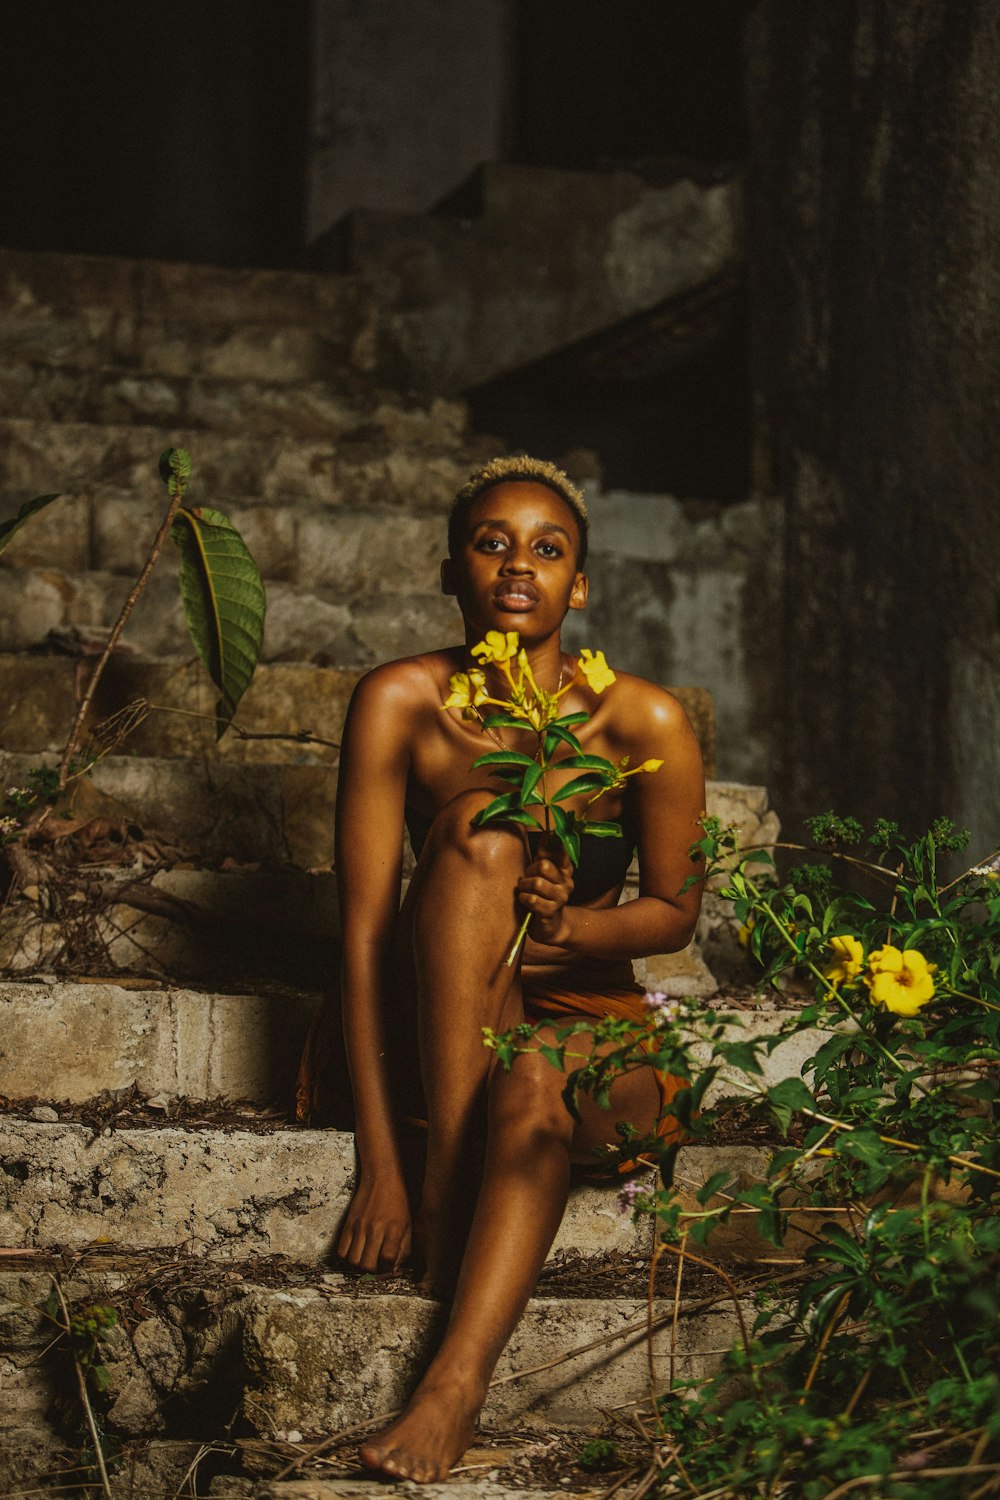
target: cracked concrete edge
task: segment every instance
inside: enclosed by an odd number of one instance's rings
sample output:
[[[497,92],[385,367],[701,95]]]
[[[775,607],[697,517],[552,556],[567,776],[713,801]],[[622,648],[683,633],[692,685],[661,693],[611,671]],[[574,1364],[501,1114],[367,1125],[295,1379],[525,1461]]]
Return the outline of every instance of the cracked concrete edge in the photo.
[[[338,1223],[347,1207],[354,1182],[353,1137],[343,1132],[291,1130],[263,1134],[168,1127],[120,1131],[95,1137],[85,1126],[36,1123],[9,1117],[0,1120],[0,1151],[5,1164],[0,1176],[0,1243],[13,1247],[85,1246],[116,1242],[134,1247],[183,1247],[188,1253],[237,1259],[256,1254],[280,1254],[311,1263],[329,1256]],[[575,1186],[553,1249],[595,1255],[611,1250],[644,1251],[650,1243],[651,1224],[634,1225],[618,1213],[616,1187],[580,1183]]]
[[[427,1297],[360,1292],[342,1278],[330,1277],[331,1285],[280,1290],[237,1278],[212,1291],[179,1284],[164,1291],[151,1314],[115,1327],[105,1346],[110,1426],[130,1436],[153,1436],[168,1430],[170,1406],[185,1403],[206,1415],[237,1400],[250,1427],[262,1434],[329,1432],[391,1409],[407,1398],[439,1334],[447,1310]],[[591,1423],[610,1407],[649,1396],[646,1299],[533,1297],[503,1354],[484,1414],[484,1428],[505,1427],[526,1417],[569,1426]],[[41,1272],[0,1275],[0,1303],[5,1315],[5,1429],[45,1428],[52,1393],[50,1364],[33,1357],[48,1341],[50,1331],[38,1312],[49,1279]],[[681,1300],[674,1345],[671,1299],[661,1298],[654,1303],[653,1359],[660,1376],[665,1379],[672,1352],[686,1374],[702,1374],[737,1337],[733,1306]],[[112,1303],[128,1290],[128,1277],[98,1271],[88,1276],[83,1295]]]

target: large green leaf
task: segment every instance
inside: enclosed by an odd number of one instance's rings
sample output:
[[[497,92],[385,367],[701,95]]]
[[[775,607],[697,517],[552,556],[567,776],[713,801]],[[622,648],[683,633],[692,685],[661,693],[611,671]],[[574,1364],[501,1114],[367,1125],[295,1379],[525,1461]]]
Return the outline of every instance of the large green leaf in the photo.
[[[57,492],[36,497],[23,503],[16,516],[0,523],[0,554],[4,551],[11,537],[33,514],[42,509],[60,496]]]
[[[187,625],[197,653],[221,695],[216,707],[217,738],[224,733],[252,676],[261,648],[266,604],[264,588],[257,568],[241,537],[225,515],[208,507],[180,508],[170,532],[181,553],[180,588]]]

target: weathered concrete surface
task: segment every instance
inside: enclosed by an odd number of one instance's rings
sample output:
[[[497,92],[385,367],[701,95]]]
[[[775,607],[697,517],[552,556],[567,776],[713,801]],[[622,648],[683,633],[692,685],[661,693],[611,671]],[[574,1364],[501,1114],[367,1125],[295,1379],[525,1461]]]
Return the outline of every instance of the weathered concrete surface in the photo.
[[[775,724],[781,711],[779,679],[773,665],[780,658],[784,609],[782,585],[784,511],[777,501],[757,498],[729,505],[601,488],[593,482],[586,487],[591,523],[590,593],[586,612],[568,616],[563,635],[569,650],[598,641],[610,662],[656,682],[689,681],[703,683],[713,691],[721,773],[734,780],[771,783]]]
[[[407,1291],[387,1295],[338,1275],[317,1276],[309,1283],[291,1267],[288,1289],[275,1289],[215,1268],[207,1275],[181,1261],[162,1287],[146,1282],[140,1312],[115,1327],[103,1351],[109,1377],[105,1425],[118,1436],[216,1437],[237,1406],[252,1429],[269,1437],[294,1431],[314,1435],[363,1420],[405,1401],[441,1330],[444,1307]],[[649,1397],[645,1299],[533,1298],[501,1359],[483,1417],[487,1430],[521,1422],[579,1426],[601,1421],[602,1409]],[[0,1305],[5,1315],[4,1358],[23,1367],[0,1419],[0,1440],[20,1440],[32,1431],[43,1442],[54,1434],[45,1416],[51,1402],[52,1359],[41,1357],[52,1327],[38,1312],[51,1287],[51,1275],[41,1272],[0,1273]],[[694,1377],[712,1367],[737,1334],[733,1310],[680,1302],[676,1368]],[[67,1301],[129,1306],[150,1265],[116,1254],[110,1271],[94,1260],[65,1280]],[[658,1381],[666,1379],[672,1303],[659,1298],[652,1311],[663,1324],[652,1336]],[[531,1370],[592,1343],[598,1345],[536,1375]]]
[[[355,208],[425,211],[455,189],[480,162],[504,155],[509,128],[509,71],[514,22],[512,0],[485,0],[471,8],[464,0],[412,0],[391,12],[354,5],[351,0],[326,0],[314,9],[311,61],[312,76],[308,179],[308,239],[314,241]]]
[[[8,351],[24,359],[84,366],[123,364],[178,377],[203,375],[270,382],[314,380],[337,375],[345,363],[365,372],[370,369],[374,308],[371,296],[358,278],[269,270],[232,270],[213,266],[75,255],[43,254],[4,249],[0,253],[0,338]]]
[[[993,4],[922,0],[903,6],[788,5],[769,0],[751,10],[747,36],[751,138],[747,235],[759,474],[788,505],[787,592],[791,605],[782,651],[783,694],[773,742],[780,757],[768,778],[788,822],[827,808],[895,819],[915,833],[944,811],[973,828],[972,859],[994,848],[1000,823],[1000,786],[994,750],[1000,736],[1000,631],[997,620],[1000,531],[996,524],[1000,370],[1000,138],[994,126],[1000,55],[1000,10]]]
[[[259,1292],[249,1298],[242,1349],[251,1373],[243,1413],[263,1435],[267,1422],[308,1433],[332,1431],[402,1404],[425,1365],[440,1315],[437,1305],[418,1298],[375,1297],[362,1304],[307,1291],[299,1293]],[[628,1299],[533,1299],[499,1361],[497,1377],[550,1364],[554,1357],[600,1339],[607,1342],[554,1368],[493,1388],[482,1413],[484,1428],[502,1427],[528,1415],[564,1425],[585,1425],[598,1419],[602,1410],[649,1397],[649,1366],[646,1344],[646,1302]],[[713,1308],[687,1319],[682,1306],[678,1332],[678,1369],[695,1378],[716,1364],[718,1356],[701,1351],[728,1348],[737,1333],[733,1309]],[[654,1355],[665,1373],[671,1337],[668,1317],[653,1338]],[[654,1318],[670,1314],[671,1303],[655,1301]]]
[[[313,1263],[329,1255],[338,1224],[349,1203],[354,1173],[353,1137],[341,1132],[288,1129],[265,1133],[174,1128],[123,1129],[96,1137],[84,1126],[39,1123],[0,1117],[0,1152],[6,1165],[0,1177],[0,1244],[42,1248],[113,1243],[134,1248],[179,1246],[191,1254],[237,1259],[256,1254],[282,1254]],[[574,1187],[571,1202],[553,1248],[592,1254],[646,1248],[651,1234],[648,1222],[637,1228],[617,1212],[616,1187],[579,1184]]]
[[[411,653],[415,640],[446,644],[462,640],[461,620],[454,600],[441,595],[437,587],[428,580],[428,592],[404,592],[392,595],[345,594],[325,587],[318,594],[280,580],[269,582],[262,660],[296,660],[328,664],[335,661],[342,668],[366,667]],[[52,567],[28,569],[0,566],[0,651],[15,652],[39,646],[50,632],[78,631],[83,638],[104,641],[128,593],[128,577],[112,572],[68,572]],[[128,623],[127,647],[151,658],[189,659],[192,645],[184,623],[175,576],[166,567],[153,575]]]
[[[463,453],[448,404],[441,403],[440,431],[429,440],[402,443],[375,431],[352,442],[327,437],[257,436],[163,425],[115,424],[0,418],[0,490],[34,493],[54,490],[133,490],[163,496],[156,465],[164,446],[183,446],[191,452],[193,463],[189,504],[205,503],[224,510],[230,498],[281,501],[292,498],[319,506],[364,505],[373,463],[385,486],[380,504],[407,508],[415,500],[417,509],[445,508],[473,465]],[[390,463],[386,447],[396,448]]]
[[[386,311],[378,329],[380,362],[420,387],[449,392],[460,391],[518,367],[705,282],[730,267],[739,255],[737,219],[740,188],[736,182],[702,186],[684,178],[666,187],[651,187],[629,172],[584,173],[491,162],[480,169],[481,216],[473,220],[367,213],[351,215],[351,251],[353,263],[375,287]]]
[[[197,853],[203,863],[214,864],[228,857],[237,861],[306,868],[330,865],[333,845],[333,814],[337,776],[334,766],[314,764],[256,764],[112,756],[101,762],[71,790],[69,807],[74,817],[128,817],[148,830],[167,832],[172,841]],[[0,753],[0,779],[7,785],[22,785],[30,766],[53,758]]]
[[[259,437],[280,436],[382,444],[445,443],[464,437],[468,415],[463,403],[436,398],[425,400],[383,391],[355,375],[322,381],[275,381],[164,373],[140,368],[113,368],[0,357],[0,416],[36,422],[166,425]]]
[[[83,1101],[105,1091],[137,1087],[147,1096],[160,1095],[288,1103],[306,1032],[319,1003],[317,996],[207,994],[178,989],[122,989],[109,984],[0,984],[0,1094],[15,1097],[43,1096],[55,1100]]]
[[[127,739],[129,753],[142,757],[223,759],[236,762],[333,762],[337,758],[347,705],[361,672],[304,663],[261,663],[240,703],[237,724],[249,734],[286,735],[289,739],[243,739],[233,730],[216,741],[213,713],[218,694],[197,661],[147,662],[122,653],[112,657],[101,680],[89,725],[100,721],[141,699],[155,708]],[[67,740],[75,710],[78,663],[65,657],[0,655],[0,744],[5,750],[30,754],[60,751]],[[296,743],[292,738],[300,729],[332,744]]]

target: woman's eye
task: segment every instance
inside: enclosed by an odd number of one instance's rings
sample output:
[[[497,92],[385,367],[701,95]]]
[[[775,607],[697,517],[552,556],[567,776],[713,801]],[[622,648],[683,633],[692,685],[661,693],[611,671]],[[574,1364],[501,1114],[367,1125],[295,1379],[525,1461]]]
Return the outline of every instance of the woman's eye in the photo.
[[[538,543],[537,551],[546,558],[556,558],[562,555],[561,550],[556,544],[546,541]]]
[[[480,550],[491,552],[496,552],[503,549],[505,542],[500,536],[487,536],[480,539],[477,545]]]

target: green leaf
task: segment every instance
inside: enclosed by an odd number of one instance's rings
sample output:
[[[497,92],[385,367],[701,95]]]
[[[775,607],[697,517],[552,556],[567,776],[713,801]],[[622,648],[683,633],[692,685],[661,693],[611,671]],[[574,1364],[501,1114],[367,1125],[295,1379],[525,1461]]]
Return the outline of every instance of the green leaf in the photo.
[[[523,803],[530,799],[543,773],[543,767],[533,762],[524,774],[521,786],[521,799]]]
[[[613,763],[603,757],[586,754],[577,754],[561,760],[557,763],[558,770],[571,769],[596,771],[604,773],[613,779],[617,773],[616,768]]]
[[[533,728],[528,720],[503,714],[496,714],[483,719],[484,728],[512,728],[522,730],[527,730]]]
[[[620,823],[611,821],[581,820],[580,827],[584,834],[602,838],[607,837],[618,837],[622,835],[622,828]]]
[[[508,792],[500,795],[485,807],[476,813],[471,820],[473,826],[478,827],[503,816],[512,810],[517,810],[520,801],[519,792]]]
[[[565,727],[561,721],[554,721],[546,727],[543,752],[546,759],[550,757],[560,742],[567,744],[578,754],[582,753],[582,747],[578,739]]]
[[[266,603],[264,589],[257,567],[238,532],[222,513],[201,506],[195,509],[180,508],[170,532],[181,553],[180,590],[188,629],[199,657],[221,694],[216,708],[217,739],[225,732],[251,679],[261,650]]]
[[[507,765],[515,766],[532,766],[536,764],[531,757],[513,750],[504,750],[487,753],[477,758],[473,763],[473,769],[484,767]]]
[[[180,448],[169,448],[162,453],[159,462],[159,471],[161,479],[166,486],[171,499],[179,495],[183,498],[189,483],[191,467],[191,457],[187,450]]]
[[[786,1078],[767,1091],[767,1101],[782,1130],[787,1132],[793,1113],[798,1110],[815,1108],[815,1101],[813,1096],[801,1080],[793,1078]]]
[[[575,778],[552,794],[549,800],[553,803],[560,802],[574,796],[596,791],[605,787],[605,779],[595,774],[586,774]]]
[[[11,537],[32,515],[44,508],[59,497],[59,492],[36,497],[23,503],[16,516],[0,523],[0,554],[4,551]]]

